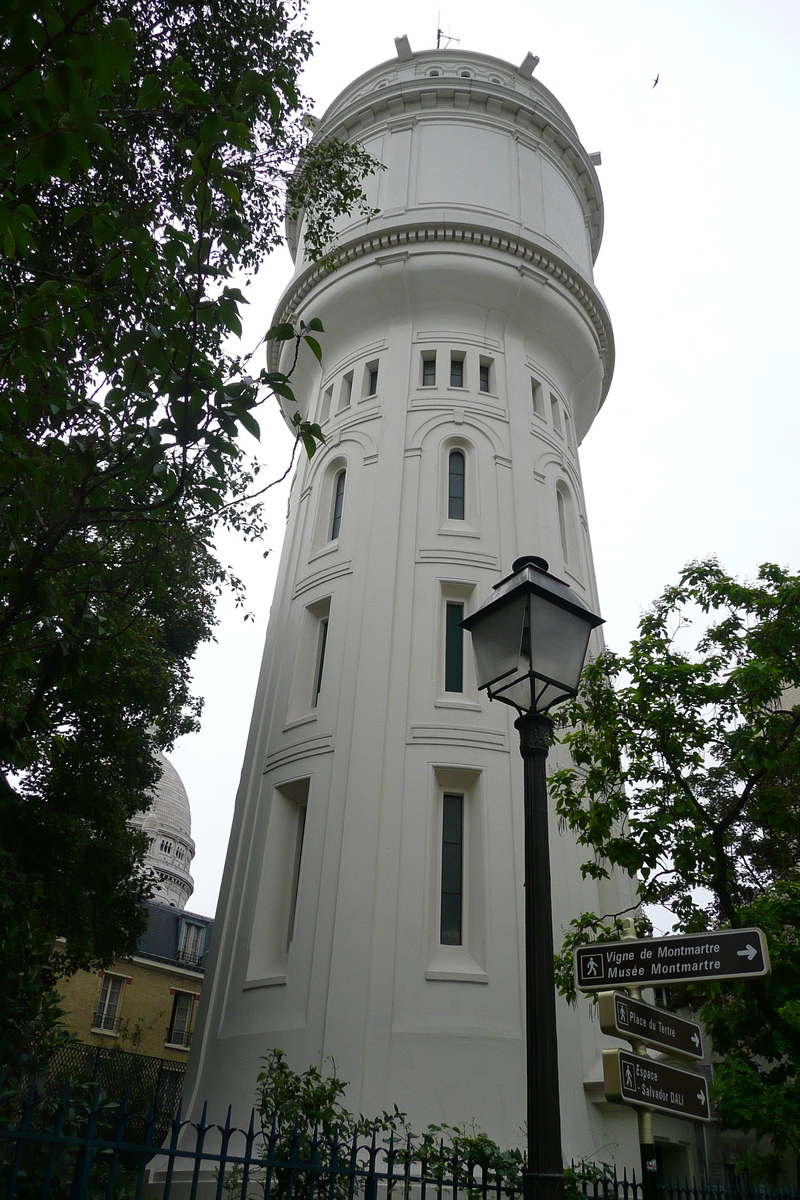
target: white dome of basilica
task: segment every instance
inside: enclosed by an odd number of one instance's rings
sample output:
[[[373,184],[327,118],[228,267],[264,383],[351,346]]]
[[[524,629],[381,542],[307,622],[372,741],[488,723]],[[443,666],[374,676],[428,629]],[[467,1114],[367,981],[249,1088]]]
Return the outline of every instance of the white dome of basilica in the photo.
[[[159,752],[158,760],[162,768],[161,778],[156,786],[153,802],[148,811],[137,814],[130,823],[150,836],[150,846],[144,858],[144,869],[155,880],[154,899],[178,908],[184,908],[194,889],[190,868],[195,852],[195,845],[191,837],[191,813],[188,795],[177,771],[163,754]]]

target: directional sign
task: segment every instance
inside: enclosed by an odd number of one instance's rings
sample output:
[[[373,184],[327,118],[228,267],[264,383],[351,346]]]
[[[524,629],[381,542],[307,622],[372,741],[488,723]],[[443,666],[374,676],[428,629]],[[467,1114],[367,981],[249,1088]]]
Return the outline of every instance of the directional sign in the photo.
[[[599,999],[600,1026],[603,1032],[615,1036],[638,1040],[660,1049],[667,1049],[672,1054],[690,1058],[702,1058],[703,1054],[700,1026],[693,1022],[676,1016],[669,1012],[618,992],[601,992]]]
[[[710,1121],[710,1110],[707,1081],[703,1076],[679,1069],[656,1060],[639,1056],[624,1050],[603,1050],[604,1090],[606,1099],[610,1101],[658,1110],[696,1120]]]
[[[649,939],[626,939],[609,943],[597,943],[577,948],[574,953],[576,986],[579,990],[594,992],[621,986],[662,986],[675,983],[764,976],[771,972],[766,939],[761,929],[750,928],[701,934]]]

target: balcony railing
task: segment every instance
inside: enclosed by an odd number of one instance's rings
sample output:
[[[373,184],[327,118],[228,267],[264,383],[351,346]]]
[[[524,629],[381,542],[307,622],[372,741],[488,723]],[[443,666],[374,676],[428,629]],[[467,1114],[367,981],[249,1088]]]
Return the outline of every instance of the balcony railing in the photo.
[[[170,1046],[177,1046],[188,1049],[191,1044],[192,1034],[191,1030],[185,1030],[169,1028],[166,1031],[165,1045]]]
[[[102,1011],[96,1011],[93,1016],[91,1027],[92,1031],[110,1033],[118,1033],[121,1025],[121,1018]]]
[[[203,957],[202,955],[185,949],[180,949],[178,953],[178,962],[184,964],[195,966],[199,965],[202,961]]]

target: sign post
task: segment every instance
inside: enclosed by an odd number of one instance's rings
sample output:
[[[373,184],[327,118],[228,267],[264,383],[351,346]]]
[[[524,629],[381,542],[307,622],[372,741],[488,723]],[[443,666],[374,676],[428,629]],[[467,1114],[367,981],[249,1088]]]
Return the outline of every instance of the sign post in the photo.
[[[644,1200],[658,1200],[657,1164],[652,1119],[653,1109],[694,1120],[708,1121],[711,1115],[706,1078],[648,1057],[647,1045],[689,1059],[703,1058],[700,1026],[642,1001],[640,989],[644,986],[667,986],[672,983],[762,977],[770,973],[768,947],[763,932],[755,928],[637,940],[633,918],[624,918],[622,940],[579,947],[573,953],[576,989],[599,994],[600,1021],[603,1032],[629,1040],[633,1051],[603,1050],[604,1090],[607,1100],[636,1107],[642,1163]]]

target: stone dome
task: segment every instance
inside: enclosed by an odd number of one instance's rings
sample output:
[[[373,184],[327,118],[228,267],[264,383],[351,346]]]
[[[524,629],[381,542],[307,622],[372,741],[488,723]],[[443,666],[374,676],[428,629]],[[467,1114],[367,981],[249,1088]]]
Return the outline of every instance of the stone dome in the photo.
[[[153,898],[174,907],[183,908],[192,894],[194,885],[190,870],[196,847],[191,837],[191,812],[189,799],[184,784],[175,768],[163,754],[157,756],[162,769],[161,778],[156,786],[152,805],[146,812],[137,814],[131,821],[132,825],[148,834],[151,843],[144,859],[144,870],[156,880]]]

